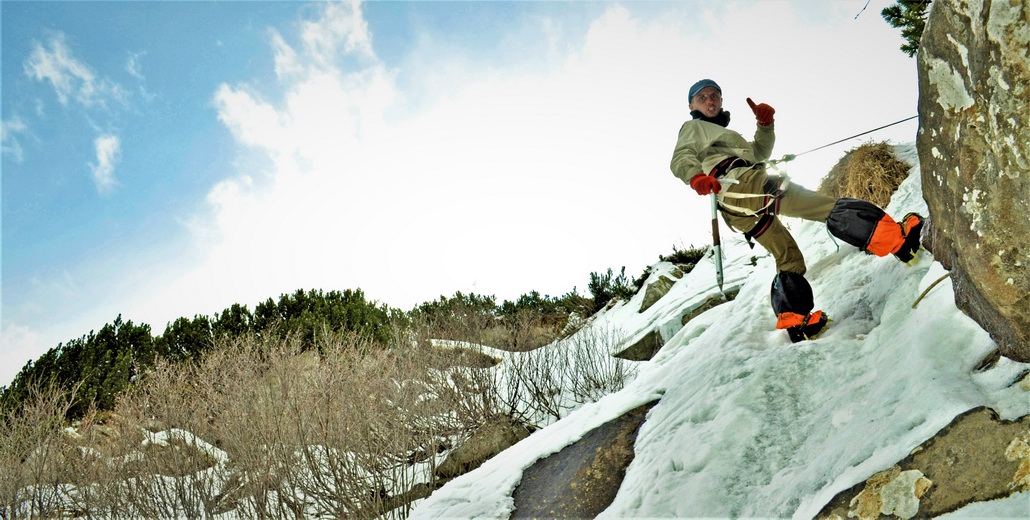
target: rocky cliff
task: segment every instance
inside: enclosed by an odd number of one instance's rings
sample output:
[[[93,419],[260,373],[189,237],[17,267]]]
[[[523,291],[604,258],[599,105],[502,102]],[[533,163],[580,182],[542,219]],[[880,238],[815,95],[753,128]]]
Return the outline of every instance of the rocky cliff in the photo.
[[[932,218],[923,243],[950,272],[955,286],[956,304],[989,332],[1005,356],[1024,361],[1030,360],[1030,248],[1026,240],[1030,237],[1030,55],[1030,4],[1021,1],[999,0],[970,1],[940,0],[933,3],[918,55],[920,128],[917,140],[924,193]]]

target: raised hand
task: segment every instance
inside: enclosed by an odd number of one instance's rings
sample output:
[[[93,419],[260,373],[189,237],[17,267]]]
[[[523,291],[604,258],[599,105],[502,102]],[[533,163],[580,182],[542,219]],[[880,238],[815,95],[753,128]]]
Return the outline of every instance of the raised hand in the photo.
[[[754,113],[756,117],[758,125],[763,126],[773,125],[775,109],[766,103],[756,104],[751,98],[747,98],[747,102]]]

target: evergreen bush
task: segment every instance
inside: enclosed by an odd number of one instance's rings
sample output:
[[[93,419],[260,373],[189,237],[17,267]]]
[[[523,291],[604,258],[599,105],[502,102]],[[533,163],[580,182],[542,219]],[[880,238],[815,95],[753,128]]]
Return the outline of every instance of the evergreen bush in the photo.
[[[925,27],[926,20],[932,0],[898,0],[896,3],[885,8],[881,12],[882,17],[893,27],[902,29],[902,36],[907,42],[899,48],[911,57],[918,51],[920,39]]]

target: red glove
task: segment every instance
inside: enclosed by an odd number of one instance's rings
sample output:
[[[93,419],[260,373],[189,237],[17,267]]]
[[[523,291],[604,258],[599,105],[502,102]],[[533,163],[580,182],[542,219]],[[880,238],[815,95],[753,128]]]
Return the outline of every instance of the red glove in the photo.
[[[715,178],[703,173],[699,173],[692,177],[689,182],[690,186],[700,195],[708,195],[713,193],[718,194],[721,189],[721,185],[716,178]]]
[[[756,117],[758,125],[763,126],[768,126],[773,124],[774,120],[773,116],[776,111],[770,105],[763,103],[755,105],[751,98],[747,98],[747,102],[754,113]]]

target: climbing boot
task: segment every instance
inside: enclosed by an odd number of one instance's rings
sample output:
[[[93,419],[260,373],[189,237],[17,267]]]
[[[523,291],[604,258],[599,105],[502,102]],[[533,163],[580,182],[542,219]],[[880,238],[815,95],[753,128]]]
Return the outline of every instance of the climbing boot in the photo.
[[[910,263],[915,257],[916,253],[920,247],[920,236],[921,230],[924,220],[922,216],[916,213],[907,213],[900,224],[904,238],[904,241],[900,249],[893,254],[900,260],[905,263]]]
[[[816,311],[804,317],[800,324],[790,327],[786,329],[790,340],[795,343],[809,339],[814,339],[823,331],[829,320],[827,315],[822,311]]]

